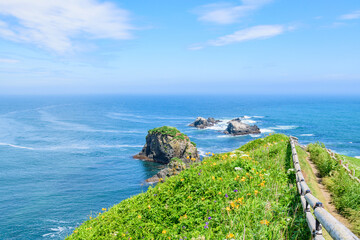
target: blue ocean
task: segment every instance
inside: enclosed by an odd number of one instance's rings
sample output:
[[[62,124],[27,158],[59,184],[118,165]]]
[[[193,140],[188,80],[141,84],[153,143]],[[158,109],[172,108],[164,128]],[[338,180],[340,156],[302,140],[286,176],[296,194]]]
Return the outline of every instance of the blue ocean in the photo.
[[[133,159],[132,156],[141,151],[148,129],[165,125],[176,127],[190,137],[197,145],[201,155],[207,152],[225,152],[239,147],[247,142],[273,132],[297,136],[302,144],[319,141],[324,142],[327,147],[338,153],[360,157],[360,97],[268,96],[217,96],[213,95],[187,96],[138,96],[0,96],[0,239],[63,239],[92,214],[100,211],[136,194],[146,191],[148,185],[143,181],[156,173],[160,165]],[[261,130],[262,134],[235,137],[227,136],[222,133],[226,126],[225,121],[241,116],[247,124],[256,124]],[[199,116],[213,117],[224,121],[209,129],[200,130],[186,126]]]

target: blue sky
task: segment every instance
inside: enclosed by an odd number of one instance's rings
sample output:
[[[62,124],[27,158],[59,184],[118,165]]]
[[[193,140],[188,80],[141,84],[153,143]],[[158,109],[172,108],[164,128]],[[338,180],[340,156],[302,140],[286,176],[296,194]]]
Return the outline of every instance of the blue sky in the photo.
[[[234,94],[277,94],[282,93],[355,95],[360,93],[360,2],[356,0],[335,1],[323,0],[312,1],[262,0],[205,1],[193,0],[172,1],[166,0],[139,1],[129,0],[115,1],[81,0],[75,1],[49,0],[0,0],[0,94],[123,94],[205,94],[209,93]]]

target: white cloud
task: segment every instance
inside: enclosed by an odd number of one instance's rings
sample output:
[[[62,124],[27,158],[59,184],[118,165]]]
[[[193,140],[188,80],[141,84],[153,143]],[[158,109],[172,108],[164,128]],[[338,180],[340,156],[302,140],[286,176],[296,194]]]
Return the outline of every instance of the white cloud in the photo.
[[[10,59],[0,58],[0,63],[17,63],[20,61],[15,59]]]
[[[75,39],[83,40],[84,38],[91,39],[128,39],[132,37],[131,32],[134,28],[129,22],[129,12],[119,8],[113,4],[106,2],[99,2],[95,0],[77,0],[73,1],[67,0],[38,0],[34,1],[24,0],[0,0],[0,16],[3,20],[0,23],[0,36],[6,39],[19,42],[26,42],[61,53],[74,50],[76,47],[74,43]]]
[[[237,22],[240,18],[244,17],[253,11],[261,7],[267,3],[271,2],[271,0],[243,0],[241,5],[236,5],[236,6],[228,4],[220,4],[218,3],[214,4],[210,4],[202,6],[195,11],[199,16],[198,20],[208,22],[219,24],[229,24]]]
[[[260,25],[256,26],[237,31],[232,34],[226,35],[218,38],[214,40],[211,40],[204,44],[199,44],[191,46],[188,50],[199,50],[207,46],[222,46],[235,43],[258,39],[264,39],[276,36],[281,34],[287,31],[295,29],[291,25],[290,27],[286,27],[282,25]]]
[[[348,20],[359,19],[360,17],[360,10],[356,10],[358,11],[355,11],[351,13],[340,16],[340,19],[344,20]]]

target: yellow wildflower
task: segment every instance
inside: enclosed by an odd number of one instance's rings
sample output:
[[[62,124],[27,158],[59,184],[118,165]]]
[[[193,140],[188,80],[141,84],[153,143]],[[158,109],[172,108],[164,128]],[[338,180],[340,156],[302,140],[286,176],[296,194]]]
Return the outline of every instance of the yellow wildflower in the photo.
[[[182,181],[184,181],[184,179],[179,180]]]
[[[151,207],[152,206],[148,205],[148,209],[151,209]]]
[[[215,180],[215,176],[212,176],[212,179]]]
[[[165,234],[166,234],[166,230],[163,230],[162,233]]]
[[[102,211],[106,211],[107,209],[106,208],[102,208]]]
[[[256,197],[259,192],[258,190],[257,190],[254,191],[255,195]]]
[[[187,156],[186,159],[189,159],[191,157]]]
[[[227,236],[227,238],[233,238],[235,235],[231,233],[230,232]]]
[[[141,217],[142,216],[138,215],[138,218],[141,219]]]
[[[229,211],[231,210],[230,207],[226,207],[226,210]]]
[[[190,196],[187,197],[188,199],[192,199],[192,197]]]
[[[266,220],[262,220],[261,219],[260,224],[267,225],[270,223],[271,222],[269,222],[265,219]]]
[[[214,167],[216,164],[217,163],[213,163]]]
[[[202,196],[201,200],[205,200],[204,196],[203,198]]]
[[[221,193],[222,192],[217,193],[220,195]]]

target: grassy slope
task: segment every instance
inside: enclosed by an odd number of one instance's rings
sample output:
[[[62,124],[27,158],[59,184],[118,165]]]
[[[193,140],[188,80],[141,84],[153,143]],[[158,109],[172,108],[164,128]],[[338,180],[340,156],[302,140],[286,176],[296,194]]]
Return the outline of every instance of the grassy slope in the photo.
[[[337,164],[328,163],[329,159],[328,154],[324,148],[319,144],[309,144],[308,147],[312,161],[316,164],[320,171],[323,167],[323,175],[322,173],[323,182],[332,194],[333,202],[335,206],[339,211],[342,215],[349,219],[352,224],[355,227],[352,229],[355,234],[360,235],[360,184],[350,178],[346,171],[342,167]],[[335,163],[337,161],[331,160]]]
[[[310,165],[306,159],[307,157],[307,153],[303,149],[296,145],[296,149],[300,163],[301,169],[304,176],[306,182],[310,189],[312,194],[316,197],[323,203],[327,202],[326,201],[317,182],[317,179]],[[324,228],[323,229],[323,235],[325,239],[332,239],[330,235],[328,234]],[[326,205],[323,206],[326,208]]]
[[[291,166],[291,148],[285,135],[276,134],[265,138],[253,141],[230,153],[220,154],[205,158],[201,163],[195,164],[190,168],[170,178],[164,183],[160,183],[146,192],[123,201],[110,209],[85,222],[79,227],[66,239],[181,239],[194,237],[198,239],[243,239],[243,236],[247,239],[310,239],[310,234],[303,215],[299,198],[296,191],[294,173],[288,170]]]
[[[350,170],[354,169],[356,177],[360,178],[360,159],[343,155],[337,154],[336,155],[337,159],[342,159],[344,164],[348,164]]]

